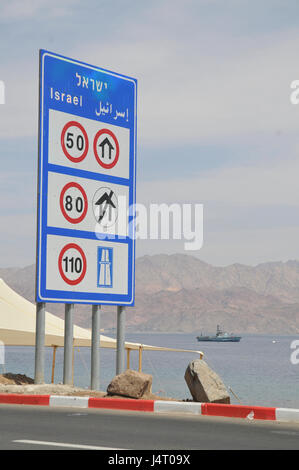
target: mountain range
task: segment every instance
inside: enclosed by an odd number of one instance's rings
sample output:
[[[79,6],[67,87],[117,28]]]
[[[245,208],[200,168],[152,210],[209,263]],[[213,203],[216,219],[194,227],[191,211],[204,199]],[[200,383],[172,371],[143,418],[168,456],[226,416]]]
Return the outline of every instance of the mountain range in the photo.
[[[217,323],[225,330],[236,333],[292,334],[299,334],[299,261],[293,260],[285,262],[270,262],[252,266],[235,264],[224,267],[213,266],[193,256],[181,254],[166,255],[166,254],[140,257],[136,261],[136,298],[135,307],[127,307],[126,324],[131,330],[142,331],[178,332],[215,333]],[[0,276],[11,287],[30,301],[34,301],[34,287],[35,265],[22,268],[0,268]],[[78,325],[89,328],[91,323],[91,306],[77,304],[75,308],[75,321]],[[101,318],[101,327],[105,329],[116,328],[116,307],[104,306]],[[47,304],[47,310],[63,318],[64,308],[63,304]]]

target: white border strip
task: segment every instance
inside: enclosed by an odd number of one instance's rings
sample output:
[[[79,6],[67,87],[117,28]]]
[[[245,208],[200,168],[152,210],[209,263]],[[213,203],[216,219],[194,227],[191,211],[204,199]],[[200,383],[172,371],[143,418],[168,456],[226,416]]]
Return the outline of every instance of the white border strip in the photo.
[[[294,421],[299,422],[299,409],[278,408],[277,408],[276,408],[275,412],[276,416],[276,420],[281,421]]]
[[[162,401],[156,400],[158,401],[154,401],[154,412],[168,413],[169,412],[187,413],[192,414],[201,415],[201,403],[185,402],[163,401]]]
[[[51,395],[50,398],[49,402],[49,406],[73,407],[84,408],[88,408],[89,397],[67,396],[63,396]]]

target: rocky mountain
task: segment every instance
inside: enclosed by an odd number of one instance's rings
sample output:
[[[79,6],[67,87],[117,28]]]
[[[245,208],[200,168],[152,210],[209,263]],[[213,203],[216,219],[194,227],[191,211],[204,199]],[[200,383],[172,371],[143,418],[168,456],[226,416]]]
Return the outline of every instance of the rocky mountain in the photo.
[[[299,261],[265,263],[254,267],[236,264],[225,267],[212,266],[190,255],[168,255],[144,256],[136,261],[136,306],[127,310],[127,325],[138,331],[178,331],[199,333],[200,331],[215,332],[218,322],[224,329],[238,333],[260,333],[293,334],[299,333]],[[29,300],[34,301],[34,287],[35,265],[22,268],[14,268],[0,269],[0,276],[14,289]],[[91,306],[76,305],[75,321],[82,326],[90,327],[91,315]],[[103,307],[102,327],[111,328],[116,326],[115,307]],[[46,309],[62,317],[65,308],[60,304],[48,304]]]

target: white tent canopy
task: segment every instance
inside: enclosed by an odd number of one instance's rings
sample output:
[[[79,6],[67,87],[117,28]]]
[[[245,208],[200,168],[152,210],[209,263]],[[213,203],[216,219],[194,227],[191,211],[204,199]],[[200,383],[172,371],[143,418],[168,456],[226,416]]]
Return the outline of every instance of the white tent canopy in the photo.
[[[1,278],[0,281],[0,340],[7,346],[35,346],[36,310],[35,305],[25,299],[8,286]],[[45,346],[64,346],[64,321],[51,313],[46,312],[45,329]],[[203,355],[201,351],[152,346],[139,343],[125,342],[125,348],[128,350],[141,350],[170,351],[196,353]],[[84,346],[91,347],[91,331],[74,325],[74,346]],[[116,348],[116,340],[100,334],[100,346],[104,348]]]

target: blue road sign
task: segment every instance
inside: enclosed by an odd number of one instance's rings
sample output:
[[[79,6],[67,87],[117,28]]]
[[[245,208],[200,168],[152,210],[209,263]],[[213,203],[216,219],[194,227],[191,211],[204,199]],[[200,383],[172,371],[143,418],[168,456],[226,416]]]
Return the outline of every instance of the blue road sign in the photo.
[[[136,105],[137,81],[133,78],[112,72],[43,50],[40,53],[39,161],[36,301],[41,302],[88,303],[126,305],[133,305],[135,293],[135,254],[134,211],[136,179]]]

